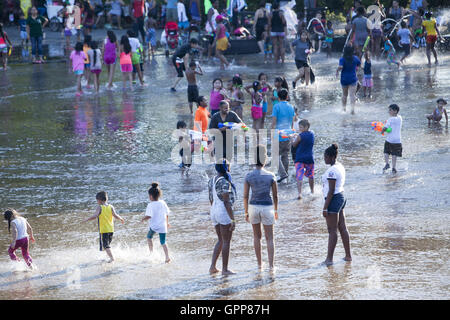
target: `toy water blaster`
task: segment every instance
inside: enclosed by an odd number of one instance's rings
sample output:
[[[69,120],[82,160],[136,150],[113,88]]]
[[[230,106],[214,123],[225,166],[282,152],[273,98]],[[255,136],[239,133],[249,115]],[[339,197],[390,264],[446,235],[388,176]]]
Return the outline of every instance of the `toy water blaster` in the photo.
[[[382,133],[382,135],[384,135],[383,128],[385,127],[383,122],[377,121],[375,121],[371,123],[372,128],[374,131],[378,131]],[[390,133],[392,130],[391,126],[386,129],[386,132]]]
[[[282,139],[289,139],[294,135],[296,134],[295,130],[289,129],[285,129],[283,130],[279,130],[279,134]]]
[[[218,126],[220,128],[226,127],[227,129],[236,130],[240,130],[247,131],[250,129],[243,123],[225,122],[223,123],[219,123]]]
[[[370,41],[370,36],[367,36],[367,37],[362,50],[363,53],[366,51]]]

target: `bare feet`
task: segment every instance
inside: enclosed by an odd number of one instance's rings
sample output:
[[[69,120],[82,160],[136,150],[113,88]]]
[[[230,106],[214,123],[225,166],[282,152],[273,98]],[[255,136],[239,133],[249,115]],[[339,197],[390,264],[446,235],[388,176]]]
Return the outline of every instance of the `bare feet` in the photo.
[[[328,266],[332,265],[333,263],[332,259],[331,261],[329,260],[324,260],[326,261],[322,262],[323,265]]]
[[[300,194],[297,198],[297,200],[301,200],[302,198],[302,196]]]
[[[221,271],[214,267],[212,268],[210,268],[209,271],[210,274],[215,274],[220,272]]]
[[[347,257],[347,256],[343,258],[343,260],[348,262],[352,261],[352,258],[351,257]]]
[[[233,275],[236,273],[231,270],[223,270],[222,273],[222,275]]]
[[[165,261],[166,264],[171,262],[171,259],[169,258],[168,257]]]

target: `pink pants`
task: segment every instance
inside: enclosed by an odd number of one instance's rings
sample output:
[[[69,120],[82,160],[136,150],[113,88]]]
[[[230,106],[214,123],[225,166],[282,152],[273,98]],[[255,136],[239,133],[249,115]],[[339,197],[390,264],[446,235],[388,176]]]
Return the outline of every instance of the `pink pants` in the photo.
[[[28,243],[29,245],[28,237],[27,237],[17,240],[14,248],[9,247],[8,250],[9,255],[12,260],[18,261],[21,259],[18,259],[14,252],[16,249],[21,248],[23,259],[24,257],[24,259],[28,266],[32,263],[32,259],[28,251]]]

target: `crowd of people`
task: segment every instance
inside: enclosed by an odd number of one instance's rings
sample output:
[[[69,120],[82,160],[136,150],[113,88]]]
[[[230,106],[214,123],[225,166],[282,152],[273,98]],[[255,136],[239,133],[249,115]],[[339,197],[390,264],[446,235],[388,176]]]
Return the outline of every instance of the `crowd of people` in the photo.
[[[278,136],[279,158],[278,177],[264,168],[267,160],[267,148],[259,143],[256,149],[256,164],[254,169],[246,175],[243,196],[246,221],[252,224],[255,251],[258,267],[262,267],[261,251],[262,225],[267,243],[270,269],[274,268],[274,254],[273,227],[278,217],[278,183],[289,180],[290,154],[294,164],[299,201],[303,196],[302,187],[304,177],[308,178],[310,190],[314,194],[315,174],[314,144],[315,136],[311,128],[314,124],[305,119],[300,119],[297,110],[290,102],[289,91],[296,89],[299,80],[306,86],[314,82],[314,74],[311,67],[310,56],[321,49],[324,43],[328,50],[333,39],[332,26],[318,12],[312,32],[300,25],[298,38],[290,44],[298,74],[290,86],[283,75],[275,77],[272,86],[266,73],[261,72],[255,80],[246,85],[239,73],[228,79],[217,78],[212,81],[209,99],[199,95],[197,76],[205,75],[199,63],[194,58],[194,51],[201,49],[199,41],[194,38],[176,50],[171,60],[178,74],[171,90],[175,94],[177,85],[185,75],[188,82],[187,91],[189,110],[193,114],[193,103],[197,104],[192,131],[183,121],[176,123],[180,133],[179,143],[184,146],[180,151],[182,172],[186,174],[192,165],[192,153],[208,153],[214,158],[216,174],[209,182],[210,215],[218,238],[214,247],[209,272],[219,272],[215,264],[222,253],[222,274],[233,274],[228,265],[231,240],[235,225],[233,206],[237,198],[236,189],[231,177],[232,152],[228,146],[229,133],[248,128],[243,122],[246,95],[249,99],[252,127],[256,131],[270,127]],[[389,10],[390,16],[398,16],[400,28],[396,33],[406,53],[400,62],[395,59],[395,46],[383,30],[368,27],[365,9],[361,6],[355,7],[353,19],[349,19],[348,37],[336,73],[343,91],[342,105],[345,112],[348,96],[351,104],[351,113],[355,112],[356,92],[359,86],[358,70],[364,58],[362,87],[371,95],[373,84],[371,68],[371,56],[377,57],[378,38],[383,39],[388,63],[400,64],[404,62],[415,39],[413,35],[426,36],[428,64],[432,51],[438,63],[434,44],[440,35],[432,14],[420,8],[405,10],[399,8],[398,3]],[[77,96],[83,95],[81,78],[85,77],[87,88],[92,75],[95,91],[100,92],[99,76],[104,63],[108,72],[107,90],[113,88],[113,78],[116,61],[120,64],[124,89],[138,78],[141,85],[145,85],[142,69],[144,62],[143,45],[139,38],[140,33],[144,43],[149,30],[143,30],[143,1],[135,0],[134,5],[135,29],[118,39],[113,31],[109,30],[106,38],[95,42],[89,34],[85,34],[83,43],[78,41],[70,55],[73,71],[77,78]],[[349,236],[345,221],[344,209],[346,205],[344,190],[346,172],[343,164],[338,161],[338,145],[333,143],[323,153],[324,161],[329,167],[321,178],[324,201],[322,214],[325,219],[329,235],[326,265],[332,264],[339,230],[345,250],[345,261],[352,261]],[[285,63],[286,21],[278,3],[274,3],[270,12],[262,4],[256,12],[253,31],[263,54],[273,53],[275,62]],[[148,192],[150,201],[143,222],[150,219],[147,237],[150,251],[153,251],[152,236],[158,232],[166,257],[166,262],[170,261],[166,239],[169,209],[161,197],[160,184],[154,183]],[[392,168],[392,173],[397,174],[396,162],[402,151],[400,107],[394,103],[388,106],[389,117],[380,132],[387,133],[383,151],[386,163],[383,172]],[[110,246],[114,229],[113,219],[123,220],[107,202],[106,192],[97,193],[98,206],[95,215],[86,220],[99,220],[102,247],[114,261]],[[219,14],[216,0],[207,14],[206,28],[211,36],[210,44],[215,50],[223,69],[228,63],[223,53],[228,46],[223,14]],[[10,248],[11,259],[16,260],[14,250],[20,247],[28,264],[32,263],[27,250],[28,232],[33,241],[31,226],[13,210],[7,210],[4,217],[13,228],[13,242]],[[447,124],[446,99],[440,98],[432,114],[427,115],[428,123],[441,121],[444,115]],[[27,33],[36,39],[40,34],[31,32],[35,23],[44,26],[47,20],[38,15],[34,6],[26,23]],[[218,130],[223,140],[211,141],[208,130]],[[168,7],[165,15],[169,19],[176,18],[176,9]],[[421,33],[411,32],[407,25],[424,27]],[[266,126],[266,117],[272,104],[271,122]],[[9,41],[5,32],[0,28],[0,38]],[[405,11],[413,14],[402,21]],[[39,55],[39,39],[36,45]]]

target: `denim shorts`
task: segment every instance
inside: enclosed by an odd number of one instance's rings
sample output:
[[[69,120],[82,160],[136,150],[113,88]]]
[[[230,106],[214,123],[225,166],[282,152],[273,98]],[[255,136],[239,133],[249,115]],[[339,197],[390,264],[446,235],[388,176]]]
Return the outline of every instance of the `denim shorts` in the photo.
[[[344,196],[343,192],[340,193],[336,194],[334,194],[332,199],[327,209],[329,214],[337,214],[346,207],[346,200]]]
[[[164,245],[166,241],[166,233],[159,233],[159,236],[161,245]],[[150,228],[147,234],[147,239],[152,239],[154,234],[156,234],[156,232],[151,229]]]

